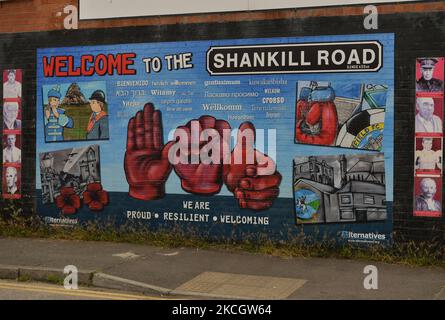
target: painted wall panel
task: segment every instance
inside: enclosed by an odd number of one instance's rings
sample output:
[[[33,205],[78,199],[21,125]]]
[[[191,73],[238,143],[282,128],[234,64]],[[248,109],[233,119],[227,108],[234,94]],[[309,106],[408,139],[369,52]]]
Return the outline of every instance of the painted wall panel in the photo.
[[[370,237],[378,242],[389,243],[392,229],[394,116],[394,34],[385,34],[172,42],[37,49],[37,92],[36,135],[38,156],[36,160],[37,211],[47,222],[70,225],[92,220],[97,222],[110,221],[120,224],[141,222],[154,230],[178,228],[212,238],[263,237],[285,240],[302,232],[315,237],[328,237],[337,241],[353,241],[349,232],[358,233],[360,243]],[[374,170],[377,165],[345,174],[355,176],[341,183],[337,167],[304,182],[317,188],[326,206],[340,206],[332,191],[347,192],[356,197],[369,189],[361,188],[363,172],[370,168],[376,172],[368,183],[382,185],[380,171],[385,175],[383,213],[370,212],[357,218],[343,211],[345,222],[339,222],[340,211],[333,212],[320,224],[297,224],[296,212],[294,158],[309,155],[315,157],[380,157],[381,170]],[[339,135],[348,133],[353,138],[349,144],[335,143]],[[327,135],[333,143],[319,143],[314,140]],[[374,51],[362,44],[376,42],[381,46]],[[304,143],[295,138],[298,129],[306,136]],[[304,44],[318,44],[304,55]],[[230,48],[212,56],[212,48]],[[337,45],[337,49],[331,52],[325,48]],[[311,73],[302,72],[313,66]],[[254,162],[248,162],[250,154]]]

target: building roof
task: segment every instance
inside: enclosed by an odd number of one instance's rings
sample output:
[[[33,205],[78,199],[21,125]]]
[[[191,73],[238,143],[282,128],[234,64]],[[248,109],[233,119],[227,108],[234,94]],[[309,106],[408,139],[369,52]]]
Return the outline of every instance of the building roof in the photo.
[[[371,162],[359,160],[354,166],[350,168],[347,174],[362,173],[367,173],[366,177],[363,179],[367,182],[378,183],[383,183],[373,174],[384,174],[385,170],[384,161],[379,161]]]
[[[323,166],[326,167],[330,168],[331,170],[335,169],[327,163],[326,160],[322,159],[321,161],[315,156],[310,156],[307,161],[303,162],[297,162],[296,159],[294,159],[296,167],[297,166],[299,166],[311,163],[311,158],[314,159],[314,162]],[[296,157],[299,158],[304,158],[302,157]]]
[[[371,162],[360,160],[349,169],[347,173],[351,173],[366,172],[371,172],[371,171],[373,164],[372,162]]]
[[[368,173],[384,173],[385,171],[384,161],[382,160],[372,162],[361,160],[360,160],[349,169],[347,173],[370,172]]]
[[[333,193],[337,190],[336,188],[329,185],[324,184],[313,181],[308,179],[303,178],[299,178],[295,183],[294,186],[296,186],[299,184],[304,183],[311,186],[320,191],[323,192],[331,194]]]
[[[385,164],[384,160],[380,160],[382,161],[377,161],[373,163],[372,173],[385,173]]]
[[[94,150],[92,146],[87,146],[89,147],[76,148],[72,148],[71,152],[67,155],[67,157],[63,170],[65,172],[71,173],[76,172],[77,165],[79,161],[88,151],[92,149]]]
[[[355,193],[364,193],[379,194],[384,195],[386,194],[385,185],[363,181],[349,181],[337,192],[340,193],[344,193],[348,192]]]

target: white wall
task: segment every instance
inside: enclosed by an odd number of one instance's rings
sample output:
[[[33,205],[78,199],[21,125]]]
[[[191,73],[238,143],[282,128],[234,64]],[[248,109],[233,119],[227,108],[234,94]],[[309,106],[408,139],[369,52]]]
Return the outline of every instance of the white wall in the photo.
[[[252,0],[164,0],[160,1],[156,0],[79,0],[79,7],[80,19],[96,19],[143,16],[182,14],[214,12],[218,12],[241,11],[292,8],[317,7],[339,5],[361,4],[365,5],[373,3],[408,2],[416,1],[414,0],[357,0]]]

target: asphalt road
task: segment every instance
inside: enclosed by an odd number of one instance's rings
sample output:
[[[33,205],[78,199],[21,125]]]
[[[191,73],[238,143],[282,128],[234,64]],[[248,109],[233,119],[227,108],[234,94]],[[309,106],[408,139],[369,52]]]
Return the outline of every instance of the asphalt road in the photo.
[[[163,300],[162,298],[156,297],[152,297],[115,291],[109,291],[86,288],[80,288],[77,290],[67,290],[62,287],[64,286],[57,285],[45,284],[34,282],[21,282],[0,280],[0,300]]]

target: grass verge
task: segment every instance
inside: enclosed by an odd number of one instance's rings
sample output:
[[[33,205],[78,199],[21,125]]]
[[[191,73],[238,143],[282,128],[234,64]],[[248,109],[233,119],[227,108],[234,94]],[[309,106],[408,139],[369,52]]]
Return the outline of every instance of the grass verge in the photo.
[[[437,241],[428,242],[398,241],[391,247],[387,248],[377,245],[364,247],[350,244],[339,245],[329,241],[311,241],[306,237],[292,238],[285,242],[274,242],[264,237],[251,240],[238,240],[234,237],[224,241],[212,240],[208,237],[190,235],[197,233],[180,230],[159,231],[155,232],[148,230],[143,226],[122,226],[118,228],[114,226],[100,226],[91,222],[85,226],[63,227],[51,227],[40,222],[39,218],[29,218],[16,217],[6,220],[0,220],[0,236],[7,237],[27,237],[87,241],[103,241],[120,242],[149,245],[167,248],[188,247],[203,249],[223,250],[237,252],[246,252],[276,256],[284,258],[297,257],[309,257],[354,259],[417,266],[434,266],[445,267],[445,246]]]

